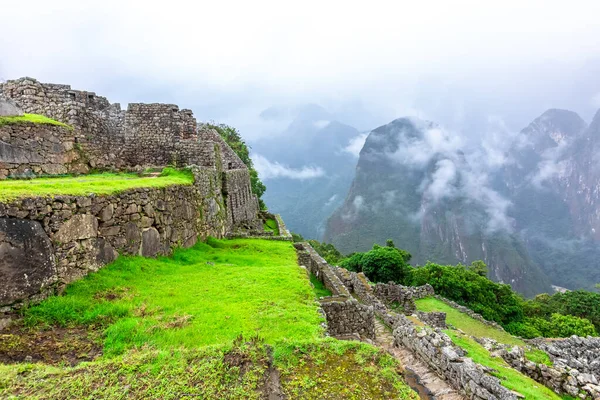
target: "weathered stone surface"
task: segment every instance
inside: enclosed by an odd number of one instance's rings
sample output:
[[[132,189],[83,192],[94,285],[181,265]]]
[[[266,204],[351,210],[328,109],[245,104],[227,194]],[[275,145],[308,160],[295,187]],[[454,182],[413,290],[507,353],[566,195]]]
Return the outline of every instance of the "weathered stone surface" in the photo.
[[[49,289],[57,280],[57,272],[55,263],[53,246],[39,222],[27,220],[8,218],[0,218],[0,305],[12,304],[20,300],[27,299]]]
[[[0,96],[0,117],[20,116],[23,115],[23,111],[17,106],[15,102],[9,99]]]
[[[145,257],[155,257],[161,250],[161,244],[159,232],[154,228],[148,228],[143,231],[142,236],[142,240],[141,255]]]
[[[63,224],[54,237],[54,240],[61,243],[66,243],[78,240],[96,237],[98,234],[98,222],[95,216],[87,214],[80,214],[74,216]]]

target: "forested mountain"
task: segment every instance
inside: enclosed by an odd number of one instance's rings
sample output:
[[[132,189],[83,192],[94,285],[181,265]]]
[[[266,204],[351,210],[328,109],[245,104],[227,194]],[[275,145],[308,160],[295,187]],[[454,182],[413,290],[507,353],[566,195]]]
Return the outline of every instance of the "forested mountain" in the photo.
[[[412,118],[401,118],[374,130],[370,133],[361,152],[352,186],[343,205],[329,218],[324,240],[332,243],[344,253],[367,250],[373,242],[384,243],[389,237],[400,247],[412,252],[414,265],[430,261],[453,264],[482,259],[489,265],[490,278],[510,284],[518,291],[526,295],[550,291],[550,283],[573,289],[581,287],[591,289],[600,279],[600,248],[600,131],[600,112],[589,127],[575,112],[553,109],[545,112],[517,135],[505,158],[503,166],[494,170],[485,170],[462,144],[433,123]]]

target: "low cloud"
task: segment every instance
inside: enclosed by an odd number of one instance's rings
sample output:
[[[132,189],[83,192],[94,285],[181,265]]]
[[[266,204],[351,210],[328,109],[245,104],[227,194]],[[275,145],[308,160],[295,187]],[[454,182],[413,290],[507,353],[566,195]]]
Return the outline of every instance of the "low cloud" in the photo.
[[[315,166],[304,166],[301,168],[291,168],[277,162],[271,162],[266,158],[258,154],[254,154],[252,158],[255,167],[258,172],[261,179],[266,180],[280,178],[285,178],[299,180],[304,180],[318,178],[324,176],[325,172],[321,167]]]
[[[319,129],[322,129],[326,127],[330,124],[331,121],[327,120],[318,120],[313,123],[314,126]]]
[[[358,158],[366,140],[368,136],[368,133],[362,133],[357,136],[351,139],[346,147],[343,148],[342,151],[350,154],[356,158]]]

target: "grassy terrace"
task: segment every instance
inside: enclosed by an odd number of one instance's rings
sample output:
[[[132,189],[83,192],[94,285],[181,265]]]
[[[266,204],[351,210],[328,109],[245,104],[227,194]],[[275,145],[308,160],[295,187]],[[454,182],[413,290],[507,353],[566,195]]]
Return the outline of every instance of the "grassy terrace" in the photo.
[[[124,257],[68,287],[62,296],[53,297],[23,311],[21,323],[0,334],[0,397],[33,398],[157,398],[166,399],[190,396],[209,399],[256,399],[264,397],[273,368],[279,370],[281,389],[290,399],[418,399],[396,372],[399,364],[392,357],[372,346],[323,338],[322,317],[305,271],[297,265],[295,251],[291,243],[254,239],[220,240],[210,239],[193,247],[176,251],[173,256],[150,259],[139,257]],[[25,354],[32,355],[34,363],[1,364],[5,362],[23,361]]]
[[[48,125],[61,126],[70,130],[74,129],[71,126],[44,116],[36,114],[23,114],[22,116],[4,117],[0,117],[0,126],[4,125],[26,123],[32,123],[37,124]]]
[[[112,194],[138,187],[153,188],[165,187],[172,185],[191,185],[194,180],[193,176],[190,172],[166,168],[159,177],[141,177],[137,174],[119,173],[109,173],[59,177],[46,177],[27,180],[0,180],[0,201],[8,201],[23,198],[37,196],[75,195],[79,196],[93,194]]]
[[[455,344],[463,348],[474,361],[495,370],[494,375],[501,379],[503,385],[524,395],[526,399],[570,399],[570,397],[561,397],[542,385],[529,378],[512,368],[501,358],[491,356],[490,352],[470,337],[487,337],[508,345],[518,345],[526,348],[526,343],[506,332],[484,324],[464,314],[435,298],[430,297],[416,300],[417,309],[426,312],[437,311],[446,312],[446,322],[465,333],[463,334],[458,331],[449,329],[445,331],[451,338]],[[537,363],[552,364],[547,354],[540,350],[526,350],[526,357]]]

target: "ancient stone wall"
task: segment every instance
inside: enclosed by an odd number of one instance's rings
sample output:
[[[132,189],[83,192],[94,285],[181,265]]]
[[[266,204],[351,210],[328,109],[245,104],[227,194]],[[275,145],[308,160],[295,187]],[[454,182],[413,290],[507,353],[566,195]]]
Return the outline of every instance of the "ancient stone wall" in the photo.
[[[74,172],[87,172],[87,162],[79,149],[73,132],[65,127],[50,125],[42,125],[30,123],[0,125],[0,179],[10,177],[27,177],[45,174],[62,174]]]
[[[446,329],[447,325],[446,324],[446,313],[442,312],[427,312],[417,311],[416,314],[419,320],[430,326],[434,328]]]
[[[345,297],[327,297],[320,300],[321,307],[326,315],[327,323],[327,333],[331,336],[339,338],[350,337],[357,335],[361,338],[374,339],[375,335],[374,320],[374,312],[373,307],[367,305],[361,304],[356,300]]]
[[[570,368],[574,368],[583,373],[588,373],[593,374],[600,382],[600,337],[583,337],[573,336],[565,339],[555,339],[551,340],[537,339],[533,341],[539,348],[547,352],[555,364],[565,366]]]
[[[588,363],[579,363],[579,368],[574,368],[567,365],[569,356],[565,359],[558,359],[551,355],[551,358],[555,358],[553,365],[538,364],[527,359],[524,349],[518,346],[510,346],[499,343],[489,338],[474,338],[495,356],[503,358],[510,366],[540,383],[550,388],[556,393],[567,394],[573,397],[585,399],[600,399],[600,388],[598,375],[591,372]],[[575,337],[565,340],[565,348],[579,339],[583,341],[587,339]],[[572,350],[568,349],[568,353],[577,353],[577,345]],[[592,360],[597,358],[597,351],[592,356]]]
[[[315,275],[334,296],[341,296],[350,297],[350,293],[335,273],[333,268],[306,242],[300,243],[293,243],[298,253],[298,257],[304,264],[299,264],[305,266],[311,274]]]
[[[381,283],[377,283],[374,288],[373,292],[375,296],[388,305],[396,303],[404,309],[404,313],[408,315],[412,314],[416,308],[414,301],[415,300],[434,295],[434,289],[428,284],[417,287],[410,287],[399,285],[391,282],[387,284]]]
[[[29,198],[8,203],[0,203],[0,280],[3,284],[0,293],[0,311],[16,308],[29,301],[36,301],[116,259],[119,254],[141,255],[151,257],[161,254],[168,254],[178,246],[188,247],[207,236],[223,237],[230,227],[227,222],[226,211],[220,188],[221,178],[216,170],[209,168],[194,168],[195,184],[187,186],[181,185],[152,189],[143,188],[129,190],[115,195],[81,196],[64,196]]]
[[[227,216],[230,226],[235,228],[256,229],[262,230],[262,223],[257,218],[259,210],[258,201],[257,197],[251,191],[249,170],[245,169],[236,169],[234,170],[228,170],[224,171],[223,186],[223,193],[227,208]]]
[[[169,165],[183,166],[192,165],[218,167],[223,170],[246,169],[245,165],[234,152],[215,131],[203,125],[199,126],[190,110],[180,110],[178,106],[170,104],[149,104],[133,103],[128,105],[127,110],[122,110],[120,104],[110,104],[108,100],[91,92],[73,90],[67,85],[43,84],[31,78],[23,78],[0,84],[0,94],[16,103],[24,112],[44,115],[70,125],[74,131],[71,135],[83,153],[90,168],[117,170],[126,170]],[[215,149],[219,149],[221,154],[215,157]],[[18,146],[16,142],[7,142],[11,145]]]

